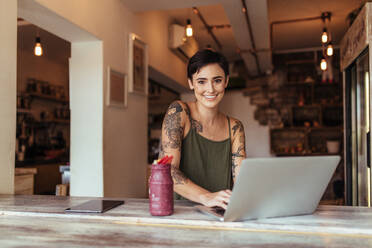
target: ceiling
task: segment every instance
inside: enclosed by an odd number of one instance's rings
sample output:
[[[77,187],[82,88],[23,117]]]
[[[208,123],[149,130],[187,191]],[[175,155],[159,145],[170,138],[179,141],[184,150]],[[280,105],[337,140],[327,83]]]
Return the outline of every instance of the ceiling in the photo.
[[[269,0],[268,2],[269,22],[302,18],[306,18],[320,16],[322,12],[332,12],[331,20],[329,24],[329,29],[335,44],[339,44],[348,27],[347,16],[351,11],[359,7],[364,1],[360,0],[292,0]],[[323,21],[319,19],[317,20],[299,22],[288,24],[275,25],[273,35],[273,50],[280,50],[293,49],[311,47],[320,47],[320,38],[323,26]]]
[[[190,18],[194,32],[194,36],[197,41],[200,48],[205,48],[210,45],[213,49],[218,50],[219,48],[217,44],[209,34],[207,29],[198,16],[194,14],[191,8],[183,9],[175,9],[166,11],[174,20],[174,22],[184,26],[186,25],[186,20]],[[237,47],[233,32],[231,28],[220,28],[213,30],[213,32],[222,46],[222,50],[231,62],[241,58],[236,52]],[[206,20],[209,25],[220,25],[231,24],[224,10],[223,6],[219,4],[220,5],[199,6],[197,8],[202,15]]]
[[[38,34],[41,38],[42,43],[44,56],[46,56],[49,60],[61,62],[66,63],[70,57],[71,53],[71,47],[70,43],[65,40],[60,38],[55,35],[44,30],[36,26],[24,21],[18,21],[18,31],[17,38],[18,40],[17,45],[19,50],[24,50],[33,51],[35,43],[35,38]]]
[[[333,12],[329,26],[334,44],[338,44],[346,31],[348,24],[346,20],[347,15],[362,4],[364,0],[242,0],[189,0],[185,1],[177,0],[159,0],[155,1],[143,0],[122,0],[123,4],[133,12],[156,11],[164,11],[179,24],[186,25],[186,19],[190,19],[194,30],[194,37],[198,41],[200,49],[210,45],[213,49],[221,51],[230,61],[243,60],[246,66],[249,75],[253,77],[272,69],[270,42],[272,38],[272,48],[274,53],[286,50],[320,47],[320,37],[323,26],[321,19],[273,25],[271,36],[270,27],[273,22],[320,16],[322,12]],[[206,30],[205,26],[197,15],[193,13],[192,7],[197,7],[207,24],[211,26],[215,25],[230,24],[230,28],[213,29],[213,32],[222,46],[221,50]],[[243,6],[243,1],[245,1],[256,50],[253,49],[252,42],[245,16],[242,10]],[[236,50],[241,49],[239,54]]]

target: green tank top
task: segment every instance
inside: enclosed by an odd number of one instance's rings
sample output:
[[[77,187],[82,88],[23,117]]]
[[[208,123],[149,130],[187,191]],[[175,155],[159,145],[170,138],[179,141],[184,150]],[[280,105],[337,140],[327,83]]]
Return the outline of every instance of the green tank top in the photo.
[[[229,138],[222,141],[214,141],[206,138],[200,135],[192,124],[192,119],[191,114],[188,116],[190,123],[190,130],[182,142],[181,151],[180,169],[186,177],[196,184],[206,189],[211,192],[215,192],[227,189],[232,189],[232,176],[231,153],[231,139],[230,120],[227,116],[229,132]],[[176,194],[176,199],[184,199],[184,198]]]

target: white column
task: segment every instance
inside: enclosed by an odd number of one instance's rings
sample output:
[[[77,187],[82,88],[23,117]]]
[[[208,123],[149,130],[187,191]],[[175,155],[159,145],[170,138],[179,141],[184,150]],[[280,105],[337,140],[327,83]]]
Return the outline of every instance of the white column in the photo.
[[[0,0],[0,82],[0,194],[14,194],[14,178],[15,156],[16,122],[16,79],[17,57],[17,1],[13,0]]]
[[[103,196],[103,96],[103,62],[102,41],[96,41],[94,42],[75,42],[71,44],[70,75],[70,98],[71,120],[71,148],[70,152],[71,174],[71,187],[70,194],[73,196],[95,196],[99,197]]]

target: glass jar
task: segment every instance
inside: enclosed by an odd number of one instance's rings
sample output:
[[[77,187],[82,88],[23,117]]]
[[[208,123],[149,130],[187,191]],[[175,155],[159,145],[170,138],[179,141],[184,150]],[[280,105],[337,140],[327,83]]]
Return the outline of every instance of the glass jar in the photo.
[[[149,179],[149,203],[150,211],[151,215],[158,216],[163,216],[172,215],[174,210],[173,193],[173,181],[171,175],[171,168],[170,164],[152,164],[151,169],[151,175]]]

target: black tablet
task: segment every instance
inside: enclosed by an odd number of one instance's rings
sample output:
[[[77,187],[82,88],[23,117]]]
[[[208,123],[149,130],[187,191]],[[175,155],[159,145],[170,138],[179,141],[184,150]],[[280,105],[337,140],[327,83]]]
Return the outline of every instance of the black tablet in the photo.
[[[102,213],[107,211],[120,205],[124,204],[124,201],[114,200],[90,200],[90,201],[65,209],[65,212],[70,212],[89,213]]]

